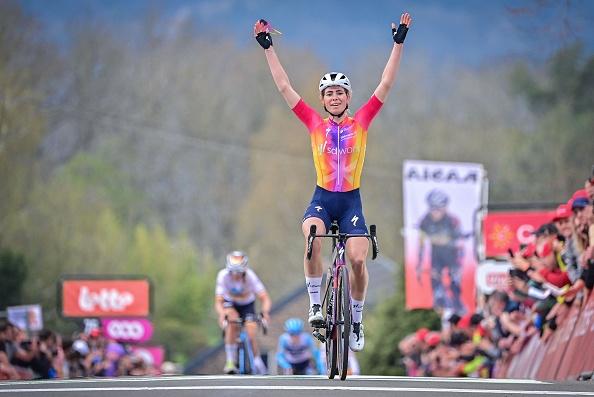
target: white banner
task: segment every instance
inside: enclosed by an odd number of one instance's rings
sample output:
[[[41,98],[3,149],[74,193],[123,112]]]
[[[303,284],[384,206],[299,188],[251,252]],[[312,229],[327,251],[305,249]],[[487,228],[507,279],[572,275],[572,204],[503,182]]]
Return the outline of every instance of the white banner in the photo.
[[[35,304],[33,305],[26,305],[7,307],[7,316],[9,321],[17,326],[21,329],[27,331],[39,331],[43,329],[43,321],[41,305]]]
[[[481,191],[484,175],[483,167],[479,164],[467,163],[433,162],[408,160],[403,163],[403,191],[405,247],[406,304],[408,309],[423,308],[448,309],[458,313],[473,311],[475,303],[475,294],[474,273],[476,266],[474,251],[473,217],[481,202]]]
[[[511,263],[506,261],[484,261],[477,266],[476,277],[476,285],[479,292],[486,295],[490,294],[496,290],[502,290],[506,288],[506,284],[508,277],[509,271],[512,267]]]

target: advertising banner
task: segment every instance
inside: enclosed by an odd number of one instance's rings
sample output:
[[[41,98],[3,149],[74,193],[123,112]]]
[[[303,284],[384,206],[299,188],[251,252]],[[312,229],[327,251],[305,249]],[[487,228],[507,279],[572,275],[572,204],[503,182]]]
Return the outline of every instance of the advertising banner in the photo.
[[[506,211],[504,212],[491,212],[487,214],[483,221],[483,235],[486,257],[497,257],[508,256],[508,249],[512,249],[515,253],[519,248],[520,244],[528,244],[534,241],[534,236],[532,233],[541,225],[551,221],[551,211]]]
[[[151,339],[153,332],[153,326],[150,320],[138,318],[102,318],[101,323],[103,333],[107,338],[116,340],[120,342],[129,342],[138,343],[145,342]]]
[[[487,261],[480,263],[477,267],[475,280],[477,288],[479,292],[486,295],[490,294],[496,290],[503,290],[507,287],[506,282],[508,278],[509,271],[512,267],[511,263],[507,262]]]
[[[61,312],[63,317],[122,317],[147,317],[150,313],[150,283],[148,279],[124,279],[65,279],[60,281],[60,292]]]
[[[134,355],[140,356],[145,362],[148,365],[158,369],[160,368],[164,360],[165,356],[165,350],[163,346],[132,346],[131,349]]]
[[[484,172],[481,164],[415,161],[405,161],[403,169],[403,200],[404,208],[406,305],[407,309],[428,308],[465,313],[473,310],[475,305],[475,280],[474,275],[476,264],[473,248],[474,244],[473,222],[475,211],[481,206],[481,194]]]
[[[28,331],[39,331],[43,329],[43,324],[42,309],[40,305],[36,304],[34,305],[26,305],[7,307],[7,317],[9,321],[19,327],[20,329]]]

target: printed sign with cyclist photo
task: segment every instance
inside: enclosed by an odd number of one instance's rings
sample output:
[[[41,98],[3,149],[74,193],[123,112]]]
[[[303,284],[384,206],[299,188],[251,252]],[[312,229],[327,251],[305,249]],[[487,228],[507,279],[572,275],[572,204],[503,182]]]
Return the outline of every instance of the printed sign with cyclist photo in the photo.
[[[484,172],[482,165],[469,163],[430,162],[422,161],[405,161],[403,168],[403,202],[404,206],[406,305],[407,309],[426,308],[433,308],[439,311],[446,310],[459,313],[471,312],[475,305],[475,289],[474,274],[476,267],[476,260],[473,249],[474,238],[473,229],[474,212],[480,207]]]

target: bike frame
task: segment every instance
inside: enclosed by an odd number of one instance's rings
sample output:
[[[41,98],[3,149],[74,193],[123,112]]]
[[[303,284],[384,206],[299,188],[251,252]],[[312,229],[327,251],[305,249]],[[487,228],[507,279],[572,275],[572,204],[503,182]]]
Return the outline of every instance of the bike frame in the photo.
[[[239,373],[243,375],[250,374],[250,375],[255,373],[254,368],[254,356],[250,338],[245,329],[242,325],[239,335],[238,340],[238,359],[239,363],[238,367]],[[246,366],[246,362],[249,364]]]
[[[327,279],[326,288],[322,302],[322,306],[326,305],[325,322],[326,334],[322,335],[317,328],[312,334],[319,340],[326,343],[326,360],[328,365],[327,372],[330,379],[340,372],[341,381],[346,379],[348,368],[348,356],[350,328],[352,324],[351,311],[351,301],[348,269],[345,258],[346,243],[349,238],[356,237],[365,237],[372,241],[372,259],[377,258],[378,248],[375,225],[370,225],[370,234],[347,234],[338,232],[338,226],[335,221],[331,227],[331,233],[316,235],[316,225],[311,225],[307,248],[307,258],[311,260],[313,240],[319,237],[333,239],[332,260],[327,272]]]
[[[255,319],[251,318],[247,319],[240,318],[232,321],[227,319],[227,326],[231,325],[235,325],[240,328],[237,340],[238,346],[237,345],[238,361],[238,368],[239,374],[246,375],[251,375],[255,374],[254,355],[251,340],[245,328],[245,321],[256,321],[261,328],[264,334],[267,334],[267,327],[262,318]]]

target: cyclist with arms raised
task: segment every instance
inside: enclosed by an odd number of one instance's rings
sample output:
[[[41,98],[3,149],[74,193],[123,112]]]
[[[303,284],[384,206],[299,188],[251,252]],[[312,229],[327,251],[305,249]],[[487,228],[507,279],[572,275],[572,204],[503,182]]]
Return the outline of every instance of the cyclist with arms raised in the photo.
[[[291,85],[288,77],[274,49],[270,33],[270,27],[266,21],[260,19],[254,26],[254,37],[263,48],[274,82],[288,105],[309,131],[317,178],[317,185],[311,202],[304,215],[302,229],[306,242],[311,225],[316,225],[318,233],[326,234],[333,220],[338,221],[340,232],[354,234],[367,233],[359,191],[360,181],[365,153],[368,127],[384,103],[395,80],[402,53],[403,43],[412,18],[408,13],[403,13],[398,28],[392,23],[393,47],[379,83],[370,99],[351,117],[347,112],[352,96],[351,82],[343,73],[326,73],[319,83],[320,101],[329,117],[323,118],[301,98]],[[353,351],[363,350],[364,342],[362,314],[368,281],[368,275],[365,262],[369,246],[367,238],[359,237],[347,240],[346,255],[352,267],[351,278],[353,324],[351,328],[350,345]],[[309,322],[312,327],[319,328],[323,326],[320,292],[323,270],[320,240],[314,240],[311,261],[304,254],[304,270],[310,302]]]
[[[261,359],[256,337],[257,327],[255,309],[255,301],[257,297],[260,301],[263,320],[269,322],[269,314],[271,306],[271,301],[263,284],[254,271],[248,267],[248,258],[246,254],[240,251],[233,251],[227,255],[225,269],[220,270],[217,276],[215,295],[215,309],[217,313],[219,326],[225,330],[225,341],[226,363],[224,369],[225,374],[232,374],[237,373],[236,363],[237,359],[237,346],[236,341],[239,334],[239,327],[232,322],[241,318],[246,320],[245,327],[251,341],[254,358],[255,369],[260,375],[267,372],[266,367]],[[230,327],[227,322],[231,323]]]

